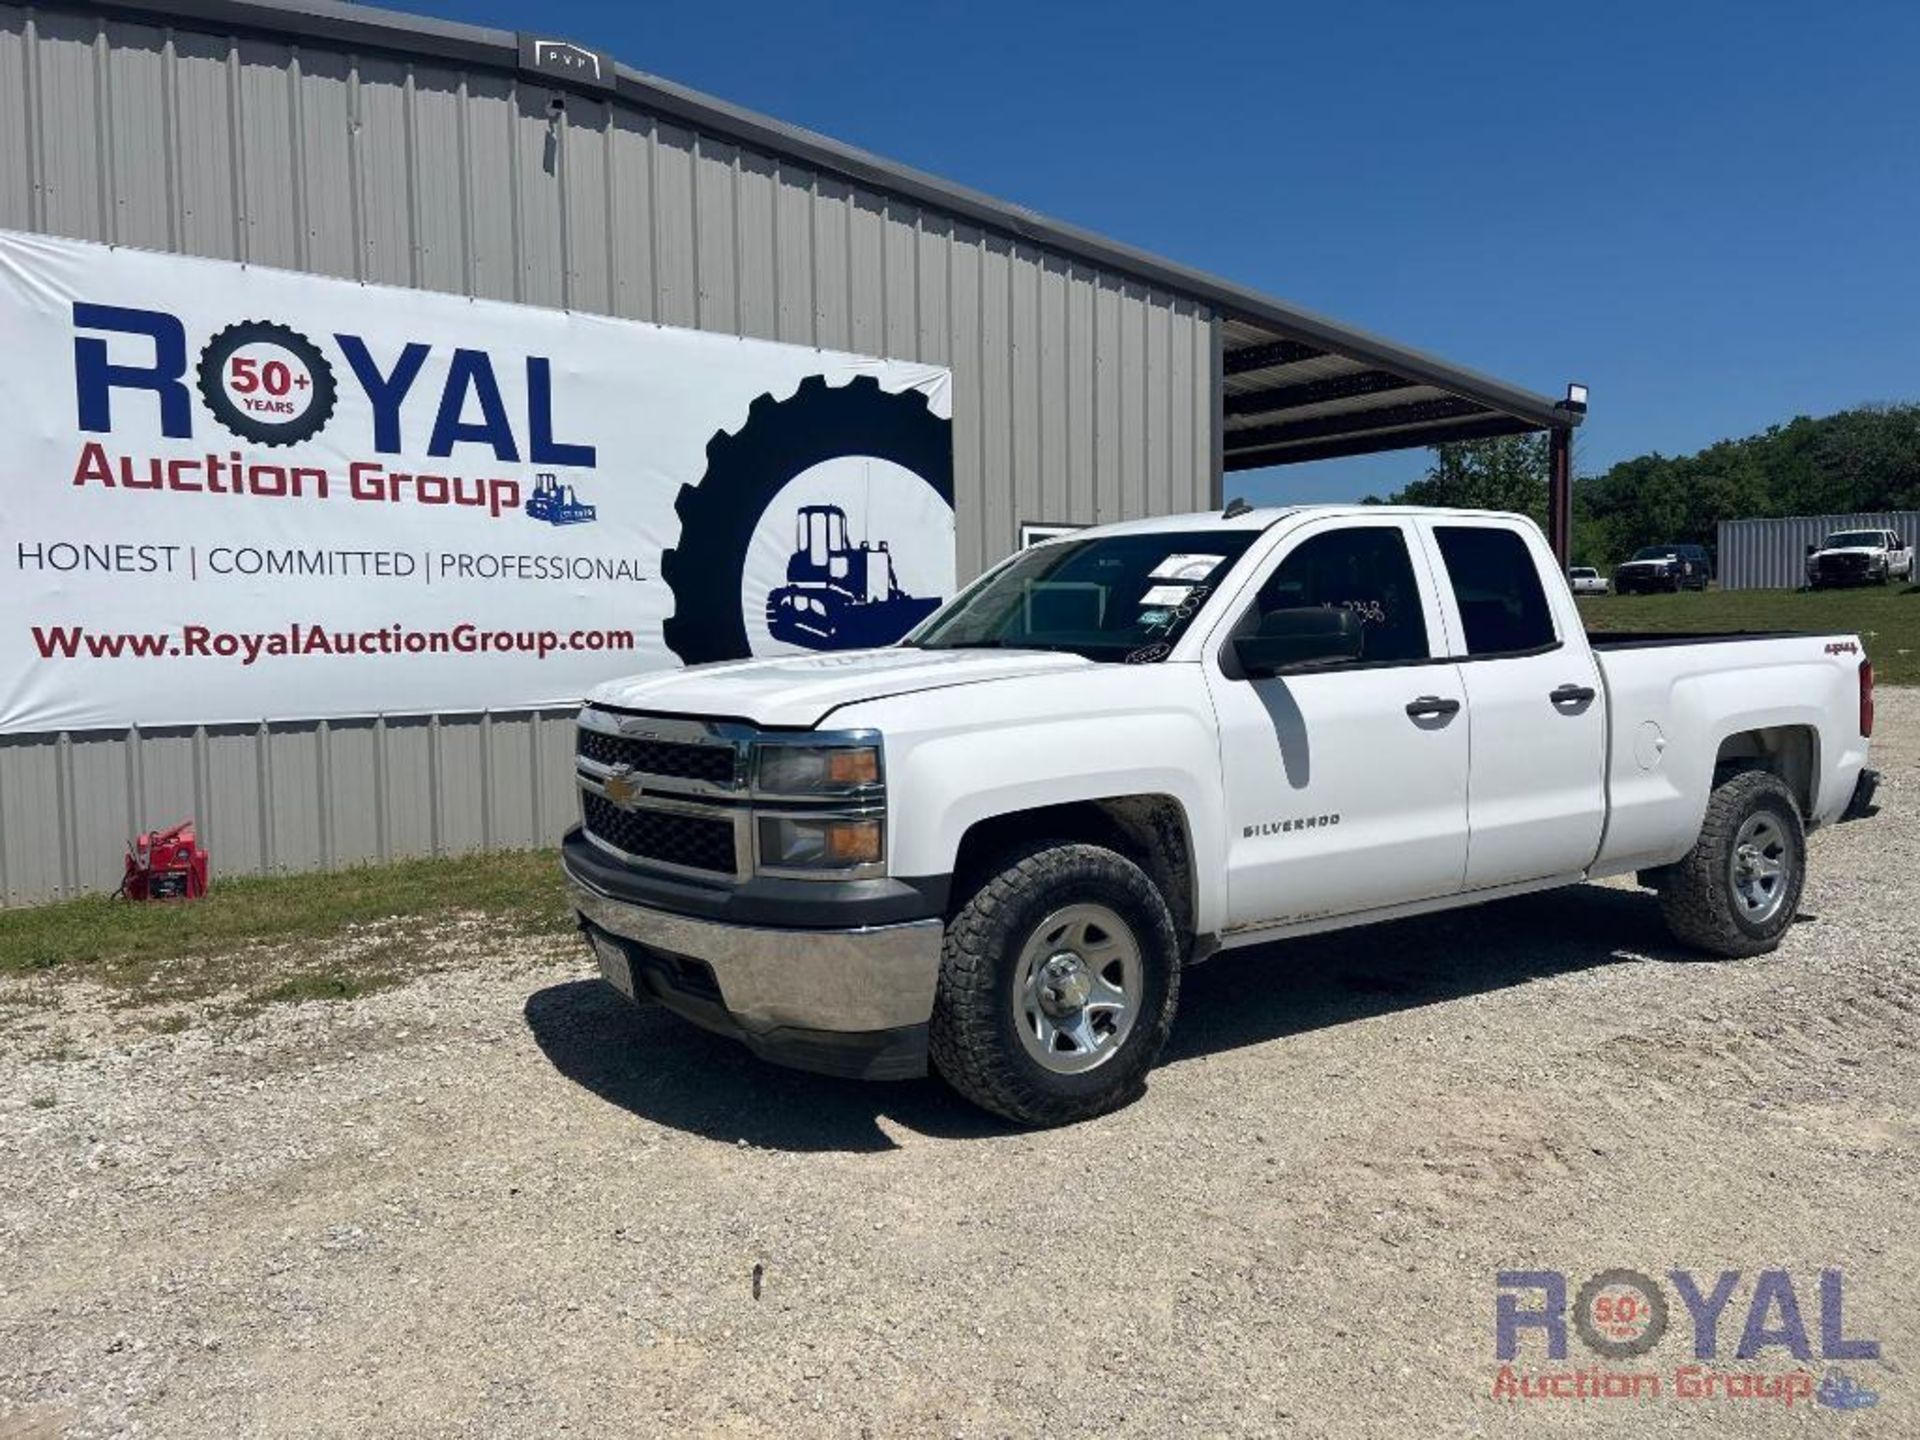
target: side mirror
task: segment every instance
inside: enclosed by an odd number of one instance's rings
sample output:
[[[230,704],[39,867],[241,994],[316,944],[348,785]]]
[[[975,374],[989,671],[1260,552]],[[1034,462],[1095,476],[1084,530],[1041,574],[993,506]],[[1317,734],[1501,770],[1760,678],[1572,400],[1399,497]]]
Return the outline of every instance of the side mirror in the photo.
[[[1805,548],[1805,555],[1810,556],[1816,553],[1819,547],[1814,544],[1808,544]]]
[[[1263,617],[1256,633],[1236,637],[1232,643],[1235,657],[1243,673],[1250,679],[1265,678],[1293,668],[1350,661],[1361,657],[1364,641],[1364,621],[1350,609],[1314,607],[1273,611]]]

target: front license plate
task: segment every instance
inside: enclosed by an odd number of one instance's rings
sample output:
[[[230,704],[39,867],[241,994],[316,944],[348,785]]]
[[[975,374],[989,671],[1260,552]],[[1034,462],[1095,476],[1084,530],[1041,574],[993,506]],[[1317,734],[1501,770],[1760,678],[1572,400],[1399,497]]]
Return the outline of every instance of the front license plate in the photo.
[[[620,947],[596,932],[592,937],[592,944],[603,978],[631,1000],[637,999],[634,982],[628,957]]]

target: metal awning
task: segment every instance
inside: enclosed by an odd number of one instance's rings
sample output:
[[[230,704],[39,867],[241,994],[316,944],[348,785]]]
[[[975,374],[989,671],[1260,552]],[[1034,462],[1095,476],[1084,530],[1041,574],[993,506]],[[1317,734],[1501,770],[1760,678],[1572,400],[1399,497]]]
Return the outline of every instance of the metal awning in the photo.
[[[1440,444],[1448,441],[1568,429],[1580,422],[1585,407],[1552,400],[1332,322],[1307,325],[1229,317],[1222,322],[1221,402],[1222,468],[1231,471]],[[1316,320],[1294,312],[1287,321]]]

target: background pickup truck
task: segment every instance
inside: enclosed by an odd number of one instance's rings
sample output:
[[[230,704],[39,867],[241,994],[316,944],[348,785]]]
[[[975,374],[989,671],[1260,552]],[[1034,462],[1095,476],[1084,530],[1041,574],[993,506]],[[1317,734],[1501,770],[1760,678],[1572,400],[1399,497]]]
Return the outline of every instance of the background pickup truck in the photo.
[[[1591,642],[1542,536],[1524,517],[1385,507],[1259,510],[1097,527],[1016,554],[974,583],[894,648],[718,664],[605,684],[580,714],[577,766],[584,816],[562,851],[582,923],[609,981],[795,1066],[879,1078],[938,1072],[978,1104],[1026,1123],[1061,1123],[1097,1113],[1135,1094],[1173,1024],[1182,968],[1229,948],[1638,871],[1683,942],[1729,957],[1770,951],[1793,919],[1804,876],[1806,831],[1870,808],[1871,670],[1855,636],[1614,634]]]
[[[1687,589],[1706,591],[1711,579],[1711,565],[1704,547],[1697,544],[1674,543],[1642,547],[1627,561],[1617,566],[1613,572],[1612,587],[1616,594],[1679,592]]]
[[[1914,579],[1914,551],[1897,531],[1876,529],[1868,530],[1837,531],[1828,535],[1821,546],[1809,549],[1806,560],[1806,575],[1809,588],[1857,584],[1885,584],[1894,579],[1910,580]]]

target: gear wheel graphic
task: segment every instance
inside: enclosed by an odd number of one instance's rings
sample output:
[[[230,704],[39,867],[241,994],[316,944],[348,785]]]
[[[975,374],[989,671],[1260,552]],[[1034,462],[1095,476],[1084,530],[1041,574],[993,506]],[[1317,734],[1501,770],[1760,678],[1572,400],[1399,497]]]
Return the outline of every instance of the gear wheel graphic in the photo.
[[[1573,1306],[1573,1317],[1577,1333],[1589,1349],[1606,1358],[1623,1359],[1647,1353],[1657,1345],[1667,1329],[1669,1317],[1665,1296],[1657,1282],[1645,1273],[1625,1268],[1610,1268],[1595,1274],[1579,1290]],[[1601,1332],[1595,1316],[1595,1304],[1606,1290],[1622,1288],[1637,1292],[1645,1309],[1646,1318],[1639,1334],[1629,1338],[1613,1339]]]
[[[736,432],[718,431],[707,443],[707,469],[701,481],[683,485],[674,505],[682,526],[676,546],[662,553],[661,573],[673,592],[677,608],[662,626],[665,643],[685,663],[746,658],[752,653],[742,607],[742,569],[758,523],[771,501],[794,477],[820,463],[840,457],[861,456],[889,461],[918,475],[950,509],[954,502],[951,423],[930,411],[927,394],[917,390],[884,391],[874,376],[861,375],[840,386],[829,386],[824,375],[807,376],[786,401],[764,393],[753,401],[746,421]]]
[[[196,371],[197,387],[206,406],[221,425],[240,438],[268,446],[287,446],[309,439],[324,427],[335,409],[337,390],[333,369],[319,348],[302,333],[280,323],[249,320],[230,325],[215,334],[201,352]],[[242,409],[227,391],[226,372],[230,360],[240,349],[257,344],[271,345],[287,353],[305,367],[310,389],[299,412],[280,419],[265,418]]]

